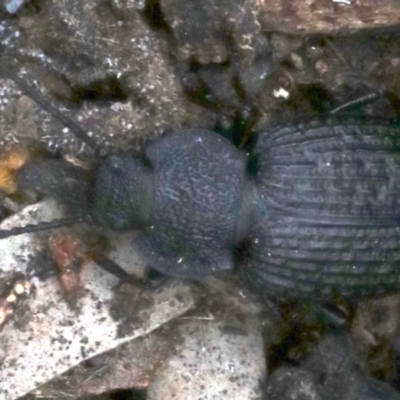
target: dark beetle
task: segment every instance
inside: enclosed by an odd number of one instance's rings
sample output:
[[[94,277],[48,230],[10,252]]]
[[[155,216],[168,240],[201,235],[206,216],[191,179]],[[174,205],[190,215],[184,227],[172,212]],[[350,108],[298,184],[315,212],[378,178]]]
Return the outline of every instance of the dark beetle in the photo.
[[[290,297],[315,296],[329,298],[336,294],[357,297],[377,295],[398,289],[400,274],[400,223],[399,219],[400,179],[400,148],[398,140],[400,129],[371,121],[343,122],[336,121],[272,129],[260,134],[255,152],[259,159],[259,168],[253,177],[247,174],[247,157],[225,139],[211,132],[193,130],[168,136],[149,146],[143,159],[132,151],[108,156],[99,166],[88,194],[87,211],[95,223],[120,232],[137,228],[143,231],[135,245],[142,258],[152,267],[167,275],[196,278],[215,271],[231,269],[233,265],[233,248],[246,239],[250,244],[250,260],[242,269],[242,274],[259,290],[266,293],[282,293]],[[67,120],[14,74],[2,66],[1,72],[15,81],[28,95],[55,114],[88,144],[95,146],[79,127]],[[44,161],[39,165],[26,165],[21,173],[36,168],[47,170],[51,161]],[[23,229],[3,233],[3,237],[28,231]]]

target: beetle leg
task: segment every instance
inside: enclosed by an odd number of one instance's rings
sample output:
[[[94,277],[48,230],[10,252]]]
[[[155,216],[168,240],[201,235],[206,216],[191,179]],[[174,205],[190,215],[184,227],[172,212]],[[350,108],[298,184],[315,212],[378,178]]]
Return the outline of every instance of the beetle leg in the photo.
[[[89,252],[89,257],[101,268],[106,271],[115,276],[124,282],[128,283],[136,287],[141,288],[145,288],[146,284],[144,280],[133,276],[129,274],[119,265],[111,259],[105,256],[99,256]]]

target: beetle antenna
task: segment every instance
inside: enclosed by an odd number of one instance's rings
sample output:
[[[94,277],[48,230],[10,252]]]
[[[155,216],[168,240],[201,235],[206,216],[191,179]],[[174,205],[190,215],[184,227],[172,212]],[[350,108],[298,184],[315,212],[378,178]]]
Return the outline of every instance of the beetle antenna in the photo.
[[[82,127],[66,116],[57,109],[47,100],[32,86],[22,79],[13,71],[9,68],[0,60],[0,72],[4,77],[13,81],[18,87],[24,93],[33,100],[41,107],[46,110],[72,131],[74,135],[90,147],[97,153],[101,152],[99,146],[94,139],[92,139]]]
[[[330,114],[337,114],[342,111],[350,108],[356,106],[358,106],[364,103],[369,103],[373,101],[382,96],[381,93],[374,91],[376,92],[371,92],[365,95],[349,101],[333,109],[328,112]]]
[[[88,222],[88,216],[77,216],[75,217],[63,218],[55,220],[48,222],[42,222],[39,224],[29,224],[23,227],[16,227],[9,230],[0,230],[0,239],[4,239],[9,237],[23,234],[55,229],[65,226]]]
[[[137,278],[131,275],[125,271],[122,267],[112,260],[106,256],[100,256],[90,252],[88,254],[91,259],[101,268],[111,274],[117,277],[117,278],[134,286],[143,289],[145,286],[145,282],[143,279]]]

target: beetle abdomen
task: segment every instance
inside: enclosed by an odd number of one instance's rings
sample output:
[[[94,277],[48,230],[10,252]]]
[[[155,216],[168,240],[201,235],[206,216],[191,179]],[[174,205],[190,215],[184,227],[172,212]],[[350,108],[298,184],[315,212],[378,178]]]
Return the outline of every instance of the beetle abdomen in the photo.
[[[308,292],[330,295],[336,292],[346,296],[354,295],[363,296],[394,290],[399,287],[400,269],[400,147],[397,142],[400,129],[384,126],[351,124],[326,126],[281,128],[261,135],[256,150],[262,154],[259,170],[256,177],[257,196],[255,218],[251,234],[253,244],[252,261],[247,271],[251,280],[268,289],[281,290],[296,296]]]

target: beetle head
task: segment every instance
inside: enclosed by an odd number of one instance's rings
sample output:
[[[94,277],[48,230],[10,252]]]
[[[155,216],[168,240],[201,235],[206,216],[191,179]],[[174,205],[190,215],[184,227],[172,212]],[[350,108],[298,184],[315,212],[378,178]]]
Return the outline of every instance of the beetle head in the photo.
[[[153,174],[149,165],[134,152],[128,152],[120,154],[108,156],[100,166],[95,174],[95,178],[92,190],[91,208],[90,212],[92,217],[95,222],[107,228],[118,231],[125,231],[131,229],[141,229],[148,225],[152,219],[154,198],[154,191]]]

